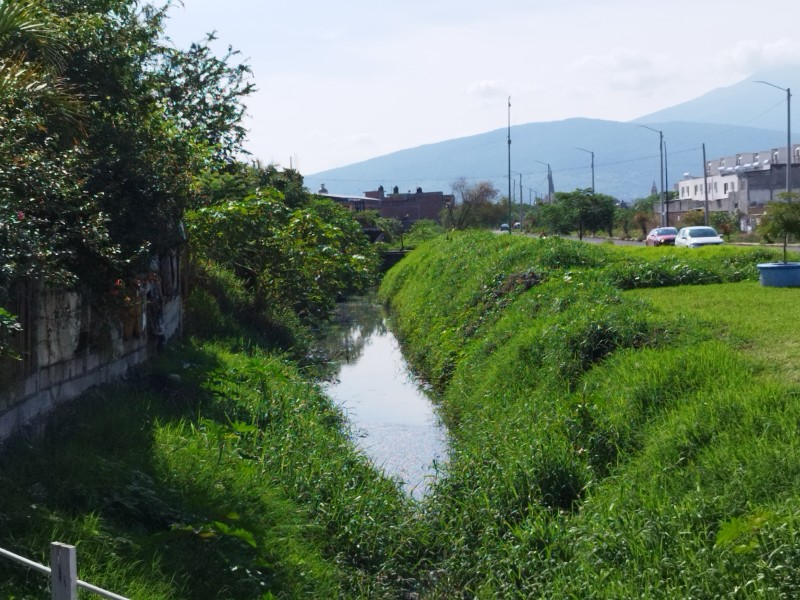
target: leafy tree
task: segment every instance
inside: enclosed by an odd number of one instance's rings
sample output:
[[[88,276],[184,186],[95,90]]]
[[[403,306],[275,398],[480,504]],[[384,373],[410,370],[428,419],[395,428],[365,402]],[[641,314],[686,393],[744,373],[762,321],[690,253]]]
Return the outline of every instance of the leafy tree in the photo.
[[[197,202],[199,174],[227,168],[241,147],[243,99],[251,90],[246,66],[232,64],[234,51],[216,59],[202,43],[183,53],[163,43],[163,26],[170,1],[159,7],[133,0],[0,0],[0,165],[0,303],[6,304],[9,288],[20,282],[34,281],[104,293],[115,279],[132,277],[147,267],[151,255],[175,246],[180,240],[180,222],[186,208]]]
[[[640,229],[642,233],[642,237],[646,237],[650,229],[657,224],[654,211],[654,206],[659,199],[658,195],[652,195],[646,198],[639,199],[634,202],[632,207],[634,212],[633,221]]]
[[[787,262],[787,247],[789,238],[800,238],[800,202],[792,201],[798,199],[798,194],[792,193],[784,193],[780,196],[786,200],[782,202],[771,202],[767,204],[766,211],[759,225],[759,231],[768,242],[774,240],[783,240],[783,262]]]
[[[692,210],[685,213],[682,218],[682,226],[690,226],[705,225],[705,216],[703,210]]]
[[[241,149],[243,100],[251,91],[248,66],[232,63],[237,54],[230,49],[221,59],[214,56],[208,48],[209,38],[184,52],[164,44],[162,34],[170,3],[158,6],[130,0],[54,0],[51,7],[69,27],[70,56],[65,66],[65,77],[80,84],[83,93],[90,99],[83,155],[87,165],[84,189],[101,198],[99,209],[107,216],[111,237],[121,248],[116,270],[129,275],[146,268],[150,256],[171,249],[181,242],[181,220],[185,209],[198,205],[199,174],[226,168]]]
[[[356,221],[366,230],[372,230],[378,237],[378,241],[388,244],[392,244],[399,241],[401,246],[404,234],[403,223],[400,219],[394,218],[381,217],[377,210],[366,210],[358,212],[353,215]]]
[[[504,217],[504,209],[502,205],[494,202],[500,192],[489,182],[483,181],[471,185],[463,176],[452,184],[452,188],[455,199],[455,205],[447,206],[445,221],[450,228],[459,230],[471,227],[495,227]]]
[[[616,212],[616,224],[622,230],[624,238],[630,238],[631,228],[635,226],[635,217],[636,213],[632,207],[625,206],[623,207],[619,207]]]
[[[162,91],[161,100],[166,116],[185,130],[191,131],[194,138],[204,143],[212,154],[212,158],[221,163],[231,162],[243,151],[242,145],[246,132],[242,122],[245,112],[244,99],[256,89],[250,79],[253,73],[247,64],[232,62],[241,54],[230,46],[222,57],[215,56],[208,45],[217,38],[211,32],[202,43],[193,43],[186,52],[173,48],[164,48],[156,72],[159,87]]]
[[[715,211],[709,213],[709,222],[722,236],[730,237],[732,232],[739,229],[739,215],[738,211],[731,213],[719,211]]]
[[[574,231],[574,217],[566,204],[558,202],[545,203],[540,204],[538,214],[534,222],[542,226],[545,231],[556,234],[565,235]]]
[[[35,102],[38,114],[53,113],[65,119],[77,122],[83,111],[83,106],[72,88],[62,76],[68,49],[63,33],[64,25],[37,0],[0,0],[0,98],[4,98],[7,106],[12,102],[27,108]]]
[[[571,231],[577,231],[578,236],[581,240],[586,232],[595,232],[599,230],[607,231],[610,236],[613,232],[613,227],[615,211],[615,199],[609,196],[595,193],[589,188],[584,189],[577,189],[572,192],[557,192],[553,204],[560,207],[563,229],[568,223]]]
[[[405,238],[407,243],[411,246],[417,245],[435,237],[443,233],[442,226],[432,220],[423,219],[415,222],[410,228]]]
[[[196,253],[202,258],[227,268],[243,281],[251,293],[254,311],[262,311],[287,306],[303,319],[313,321],[327,317],[337,297],[348,293],[364,291],[374,281],[378,260],[375,248],[370,244],[350,211],[331,201],[306,194],[306,204],[298,207],[289,206],[282,193],[273,187],[264,187],[241,199],[234,199],[201,208],[188,215],[190,238]]]

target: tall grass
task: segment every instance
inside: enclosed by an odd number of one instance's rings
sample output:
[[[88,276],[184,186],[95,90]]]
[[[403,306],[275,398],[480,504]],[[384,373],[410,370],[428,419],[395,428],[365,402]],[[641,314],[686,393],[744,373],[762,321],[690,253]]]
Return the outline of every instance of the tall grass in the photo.
[[[428,582],[429,597],[776,597],[797,596],[798,458],[796,430],[800,415],[794,358],[800,308],[775,305],[755,282],[755,263],[766,259],[764,250],[719,249],[697,252],[588,246],[571,242],[468,234],[432,240],[388,273],[380,293],[391,308],[394,326],[418,368],[441,388],[443,412],[453,435],[453,455],[429,502],[426,517],[441,569]],[[774,352],[776,340],[792,349]]]
[[[416,510],[393,482],[385,478],[353,447],[338,409],[283,356],[265,354],[252,347],[248,353],[235,352],[218,343],[168,349],[151,365],[121,386],[104,388],[57,412],[41,439],[18,439],[3,451],[0,546],[46,563],[50,540],[78,544],[79,577],[133,598],[207,598],[396,597],[408,586],[408,566],[417,564],[416,547],[406,540]],[[47,580],[4,560],[0,564],[0,598],[42,596]]]
[[[215,283],[189,305],[207,340],[186,340],[120,386],[103,388],[58,411],[42,437],[15,439],[0,456],[0,546],[43,561],[50,540],[78,543],[80,577],[135,598],[530,598],[798,597],[800,591],[800,445],[796,440],[800,413],[800,303],[795,290],[768,290],[757,285],[754,264],[766,259],[763,249],[629,249],[480,233],[452,233],[423,243],[388,273],[380,291],[408,357],[440,393],[441,412],[451,430],[451,457],[427,498],[417,505],[354,448],[341,414],[291,356],[266,347],[233,317],[246,305],[235,290],[223,301],[226,273],[208,273]],[[0,597],[29,598],[46,595],[44,578],[0,560]],[[296,339],[294,324],[287,324],[285,340]]]

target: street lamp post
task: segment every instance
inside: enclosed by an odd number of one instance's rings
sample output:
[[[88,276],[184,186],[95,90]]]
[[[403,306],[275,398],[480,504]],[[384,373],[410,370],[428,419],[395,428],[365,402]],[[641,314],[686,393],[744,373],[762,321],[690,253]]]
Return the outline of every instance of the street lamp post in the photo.
[[[507,139],[508,147],[508,213],[509,235],[512,229],[511,225],[512,211],[511,186],[511,146],[510,123],[510,110],[511,104],[509,95],[508,100],[508,141]]]
[[[588,152],[591,156],[591,164],[592,184],[591,189],[593,194],[595,191],[595,181],[594,158],[594,152],[583,148],[577,147],[574,149],[581,151]]]
[[[547,196],[548,202],[551,202],[552,200],[550,191],[552,179],[551,168],[549,163],[541,162],[543,161],[534,160],[533,162],[547,166],[548,187],[548,191]]]
[[[650,130],[659,134],[660,165],[660,222],[661,226],[665,226],[665,212],[664,208],[665,204],[664,191],[664,147],[663,132],[645,125],[640,125],[640,127]]]
[[[787,112],[787,137],[786,190],[787,195],[791,193],[791,166],[792,162],[791,147],[791,95],[790,88],[784,88],[768,82],[759,80],[754,82],[764,84],[786,92]]]

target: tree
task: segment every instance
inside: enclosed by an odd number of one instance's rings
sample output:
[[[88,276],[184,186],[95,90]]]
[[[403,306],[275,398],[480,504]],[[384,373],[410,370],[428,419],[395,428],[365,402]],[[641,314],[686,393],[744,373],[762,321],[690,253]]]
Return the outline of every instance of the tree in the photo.
[[[735,213],[731,213],[719,211],[710,212],[709,219],[710,224],[723,236],[729,237],[733,231],[739,229],[739,219],[740,215],[737,210]]]
[[[633,204],[633,222],[640,228],[643,238],[647,236],[649,229],[657,224],[655,220],[654,206],[659,199],[658,195],[652,195],[646,198],[636,200]]]
[[[83,186],[88,192],[101,198],[99,209],[107,216],[110,234],[120,248],[120,259],[115,266],[118,273],[109,276],[131,276],[147,268],[151,257],[181,244],[181,222],[185,209],[199,205],[199,175],[226,169],[241,149],[243,100],[251,91],[248,66],[233,63],[237,53],[229,49],[221,59],[214,56],[208,48],[211,37],[183,52],[167,45],[162,38],[170,2],[157,6],[132,0],[53,0],[52,8],[69,26],[70,55],[63,73],[72,81],[79,82],[85,95],[92,99],[87,108],[87,134],[83,152],[87,173]]]
[[[370,244],[351,212],[330,200],[306,194],[306,202],[300,206],[288,206],[281,192],[274,187],[264,186],[254,190],[246,197],[226,200],[210,206],[205,206],[188,214],[189,234],[197,255],[234,273],[252,294],[253,309],[259,312],[277,307],[289,307],[304,320],[313,321],[327,317],[337,297],[352,292],[361,292],[374,282],[378,258],[374,247]]]
[[[565,235],[574,231],[574,218],[568,206],[563,203],[557,202],[540,204],[538,214],[534,220],[544,228],[547,232],[556,234]]]
[[[781,197],[786,200],[782,202],[768,202],[766,211],[759,225],[759,231],[768,242],[772,240],[781,240],[783,244],[783,263],[787,262],[787,247],[789,238],[800,238],[800,202],[792,201],[798,199],[798,193],[782,193]]]
[[[451,205],[446,208],[447,212],[445,221],[450,228],[461,230],[470,227],[495,227],[505,215],[503,206],[493,202],[499,194],[498,190],[488,181],[482,181],[472,185],[463,177],[455,181],[452,185],[453,194],[455,198],[455,205]]]
[[[692,210],[685,213],[682,218],[682,226],[697,226],[705,224],[705,216],[703,210]]]
[[[553,204],[560,207],[564,221],[562,227],[569,224],[571,231],[577,231],[580,240],[586,232],[606,231],[609,235],[613,235],[613,227],[615,211],[615,199],[609,196],[595,193],[589,188],[584,189],[577,189],[572,192],[557,192]]]
[[[25,104],[37,103],[36,110],[52,112],[67,120],[77,122],[84,110],[80,99],[62,77],[68,47],[62,33],[63,24],[39,2],[32,0],[0,0],[0,96],[7,104],[14,101]]]

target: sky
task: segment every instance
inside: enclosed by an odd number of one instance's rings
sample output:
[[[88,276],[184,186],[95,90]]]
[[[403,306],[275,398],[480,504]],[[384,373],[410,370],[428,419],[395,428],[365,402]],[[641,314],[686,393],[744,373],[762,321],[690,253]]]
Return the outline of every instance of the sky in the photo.
[[[171,9],[166,33],[180,49],[216,31],[218,55],[231,45],[252,68],[257,92],[247,99],[247,148],[255,160],[295,168],[305,176],[412,147],[482,133],[512,125],[580,117],[626,121],[690,100],[716,88],[731,85],[764,68],[794,64],[800,68],[800,3],[796,0],[667,0],[339,0],[225,0],[185,0]]]

